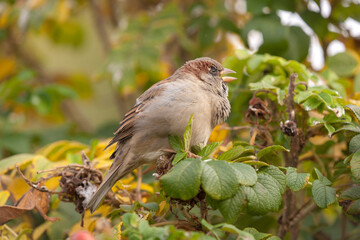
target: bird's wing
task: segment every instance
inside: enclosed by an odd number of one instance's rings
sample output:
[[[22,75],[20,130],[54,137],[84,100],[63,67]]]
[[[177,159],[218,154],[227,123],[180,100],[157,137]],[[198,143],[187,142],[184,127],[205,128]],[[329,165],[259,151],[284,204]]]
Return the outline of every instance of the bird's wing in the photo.
[[[141,95],[137,100],[136,105],[126,114],[124,118],[120,123],[120,125],[116,131],[114,132],[115,136],[109,143],[106,148],[107,148],[115,143],[119,143],[116,149],[109,159],[114,159],[120,146],[132,137],[134,133],[134,127],[139,114],[143,111],[143,109],[147,107],[164,89],[165,84],[173,80],[172,78],[168,78],[155,84]]]

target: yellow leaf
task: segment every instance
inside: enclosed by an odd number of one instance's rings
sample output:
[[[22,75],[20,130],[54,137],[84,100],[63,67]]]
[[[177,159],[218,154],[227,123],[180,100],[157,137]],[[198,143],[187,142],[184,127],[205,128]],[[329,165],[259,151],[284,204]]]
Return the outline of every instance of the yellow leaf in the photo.
[[[130,203],[131,201],[131,199],[127,196],[123,196],[119,194],[116,194],[116,196],[119,200],[120,202],[125,203]]]
[[[70,152],[71,153],[77,153],[86,148],[86,145],[83,144],[78,142],[72,141],[68,141],[62,140],[64,141],[58,141],[48,145],[44,147],[37,151],[38,154],[41,154],[48,158],[51,161],[58,161],[63,160],[66,158],[66,154]]]
[[[0,15],[0,29],[2,29],[6,27],[7,27],[8,22],[10,13],[11,13],[10,8],[6,8],[5,11],[4,9]]]
[[[53,178],[52,178],[46,181],[45,184],[46,188],[50,190],[54,190],[58,188],[59,186],[59,181],[61,177],[55,177]]]
[[[67,21],[69,17],[71,8],[70,10],[71,5],[70,1],[66,0],[60,0],[58,3],[57,9],[58,11],[58,17],[57,17],[59,22],[62,23]]]
[[[11,58],[0,58],[0,81],[1,81],[8,77],[15,72],[16,68],[16,64],[15,59]],[[0,29],[1,27],[1,22],[2,16],[0,19]]]
[[[8,199],[10,195],[9,191],[5,190],[6,191],[0,191],[0,206],[5,205],[5,204]]]
[[[109,169],[113,161],[108,159],[109,158],[105,156],[105,157],[94,158],[92,162],[96,162],[95,166],[94,164],[93,166],[98,169]]]
[[[166,202],[167,201],[162,201],[159,205],[159,209],[156,213],[156,216],[159,216],[163,214],[164,212],[168,210],[169,206]]]
[[[140,187],[141,190],[143,190],[147,191],[151,193],[154,193],[154,191],[153,187],[147,184],[143,183],[142,183]],[[135,182],[131,184],[130,183],[130,188],[128,189],[136,189],[137,183]]]
[[[30,188],[22,178],[18,177],[19,178],[14,178],[7,187],[7,188],[17,201],[18,200],[19,200],[22,195],[26,193],[29,189]]]
[[[39,239],[45,232],[53,223],[53,222],[48,221],[44,223],[35,228],[32,234],[32,238],[35,240]]]
[[[96,220],[99,218],[95,217],[91,217],[89,214],[87,217],[85,213],[84,222],[84,227],[81,227],[80,225],[81,223],[79,222],[73,225],[73,226],[70,231],[68,235],[70,236],[76,232],[81,230],[86,229],[91,232],[93,232],[95,228]]]
[[[31,154],[18,154],[1,160],[0,170],[0,174],[3,174],[8,171],[15,168],[15,164],[17,164],[21,167],[31,163],[36,156],[37,155]]]
[[[115,233],[116,236],[115,236],[117,240],[121,240],[121,235],[122,233],[121,228],[123,224],[123,222],[121,222],[115,226],[116,235]]]
[[[212,142],[218,142],[222,141],[229,135],[230,131],[223,128],[227,126],[227,124],[222,124],[224,125],[217,125],[213,130],[210,136],[209,141]]]

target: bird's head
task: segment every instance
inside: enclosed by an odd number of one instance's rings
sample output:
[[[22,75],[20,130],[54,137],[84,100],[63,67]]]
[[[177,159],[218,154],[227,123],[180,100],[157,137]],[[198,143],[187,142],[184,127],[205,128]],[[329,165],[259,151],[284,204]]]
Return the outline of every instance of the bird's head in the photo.
[[[227,83],[236,79],[235,77],[223,76],[230,73],[235,73],[234,71],[223,67],[219,62],[211,58],[207,57],[201,57],[203,58],[198,58],[194,60],[189,61],[185,63],[181,70],[192,74],[196,76],[197,80],[203,81],[209,88],[222,89],[223,92],[227,94]]]

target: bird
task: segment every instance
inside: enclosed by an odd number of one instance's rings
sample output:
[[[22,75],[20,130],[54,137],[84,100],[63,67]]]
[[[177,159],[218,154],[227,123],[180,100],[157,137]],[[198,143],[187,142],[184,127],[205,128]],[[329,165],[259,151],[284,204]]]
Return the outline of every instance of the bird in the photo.
[[[193,115],[193,121],[190,145],[206,144],[214,127],[226,120],[230,112],[230,103],[228,99],[228,88],[227,83],[236,79],[235,77],[223,76],[236,71],[225,68],[217,61],[208,57],[201,57],[187,62],[177,70],[169,77],[153,85],[136,99],[136,105],[127,112],[114,134],[114,138],[109,142],[108,147],[116,143],[116,147],[110,158],[114,160],[104,180],[85,206],[92,213],[96,210],[107,193],[117,181],[143,164],[154,164],[164,153],[162,149],[170,148],[168,135],[182,135],[185,131],[189,118]]]

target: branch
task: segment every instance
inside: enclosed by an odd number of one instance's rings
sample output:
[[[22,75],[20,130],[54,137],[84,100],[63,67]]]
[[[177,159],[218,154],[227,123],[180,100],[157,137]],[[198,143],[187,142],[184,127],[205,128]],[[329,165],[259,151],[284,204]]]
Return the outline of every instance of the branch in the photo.
[[[286,100],[286,111],[288,116],[288,120],[283,124],[281,124],[281,129],[284,134],[290,137],[290,154],[284,153],[285,159],[285,167],[297,167],[299,160],[299,156],[305,144],[305,140],[302,131],[297,126],[296,118],[295,113],[294,92],[296,85],[297,74],[293,73],[290,77],[288,90],[288,94]],[[285,193],[283,214],[279,219],[280,226],[278,232],[278,237],[283,238],[290,229],[291,232],[290,239],[297,239],[298,233],[298,223],[303,216],[299,216],[300,219],[298,221],[298,216],[291,220],[291,216],[293,216],[296,211],[296,195],[288,189]],[[305,211],[304,215],[308,214]]]
[[[91,8],[93,15],[96,27],[96,29],[101,40],[105,53],[108,53],[111,49],[111,45],[106,31],[105,26],[101,12],[98,5],[99,1],[95,0],[91,0],[90,3]]]
[[[289,221],[288,226],[290,228],[294,227],[296,225],[303,219],[311,212],[317,208],[317,205],[314,203],[312,203],[302,208],[300,208],[293,218]]]
[[[63,192],[53,191],[46,189],[45,186],[41,187],[39,187],[37,186],[42,179],[39,179],[39,181],[35,183],[31,182],[29,179],[24,176],[20,169],[18,165],[16,164],[15,166],[18,172],[23,179],[30,187],[35,189],[41,192],[46,192],[50,194],[69,195],[68,194]]]
[[[289,120],[294,122],[296,121],[295,116],[295,109],[294,98],[295,82],[298,76],[296,73],[292,73],[294,74],[291,74],[289,84],[288,92],[288,96],[286,100],[287,105],[287,111]]]

